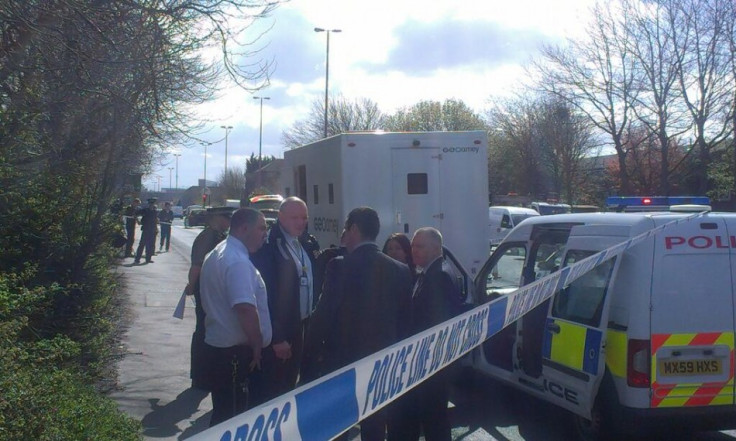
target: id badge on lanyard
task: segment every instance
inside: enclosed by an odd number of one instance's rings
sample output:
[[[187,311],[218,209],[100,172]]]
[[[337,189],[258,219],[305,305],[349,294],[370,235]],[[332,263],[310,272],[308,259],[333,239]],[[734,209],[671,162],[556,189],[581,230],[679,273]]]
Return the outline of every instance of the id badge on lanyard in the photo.
[[[310,315],[312,306],[311,301],[309,289],[309,280],[306,274],[306,272],[302,272],[299,282],[299,287],[301,310],[301,318],[304,319]]]

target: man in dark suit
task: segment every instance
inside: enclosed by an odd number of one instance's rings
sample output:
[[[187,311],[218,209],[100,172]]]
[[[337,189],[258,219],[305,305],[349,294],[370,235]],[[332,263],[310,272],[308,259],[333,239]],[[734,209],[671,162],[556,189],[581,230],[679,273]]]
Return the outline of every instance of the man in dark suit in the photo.
[[[387,347],[400,339],[398,330],[402,309],[408,306],[411,284],[411,275],[407,266],[382,253],[375,241],[380,229],[380,224],[377,212],[369,207],[360,207],[350,212],[345,223],[343,234],[343,242],[347,252],[342,265],[342,298],[338,308],[336,340],[335,344],[340,365],[346,365]],[[361,439],[365,441],[384,440],[386,427],[386,412],[381,410],[360,422],[361,432]]]
[[[152,257],[155,253],[155,245],[158,228],[158,212],[156,204],[158,198],[149,198],[147,207],[139,211],[141,218],[140,222],[142,234],[134,259],[134,264],[139,264],[145,247],[145,255],[146,263],[153,263]]]
[[[416,230],[412,240],[412,253],[413,261],[420,270],[412,291],[409,331],[411,336],[452,318],[460,312],[462,303],[461,292],[452,274],[443,268],[442,236],[438,230],[427,227]],[[451,371],[447,367],[426,380],[397,401],[389,423],[389,441],[409,441],[418,440],[422,430],[427,441],[451,441],[451,430],[447,409]]]
[[[316,301],[316,275],[313,270],[315,266],[315,258],[319,251],[319,245],[314,237],[306,233],[308,218],[308,210],[306,204],[298,197],[288,197],[280,204],[277,223],[271,228],[266,244],[250,258],[263,277],[267,289],[269,309],[273,333],[272,344],[263,350],[262,370],[256,374],[252,382],[252,404],[257,405],[295,389],[301,362],[305,328]]]
[[[342,280],[344,257],[345,251],[344,247],[331,247],[321,251],[316,260],[317,272],[324,273],[321,294],[314,311],[310,318],[309,325],[305,337],[304,350],[300,372],[299,384],[306,384],[340,367],[336,349],[338,309],[343,300]]]

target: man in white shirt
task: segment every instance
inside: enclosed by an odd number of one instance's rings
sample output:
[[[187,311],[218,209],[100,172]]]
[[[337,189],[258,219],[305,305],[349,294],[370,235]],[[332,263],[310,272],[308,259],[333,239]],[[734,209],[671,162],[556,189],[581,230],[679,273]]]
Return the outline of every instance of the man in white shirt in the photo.
[[[205,343],[211,347],[212,356],[208,364],[206,382],[212,393],[213,410],[210,425],[215,425],[247,410],[248,406],[248,377],[253,370],[260,368],[262,348],[270,344],[272,334],[265,283],[251,262],[250,255],[258,250],[264,243],[267,230],[265,219],[261,212],[248,208],[241,208],[232,215],[229,237],[214,248],[206,257],[201,270],[200,279],[201,298],[205,314]]]

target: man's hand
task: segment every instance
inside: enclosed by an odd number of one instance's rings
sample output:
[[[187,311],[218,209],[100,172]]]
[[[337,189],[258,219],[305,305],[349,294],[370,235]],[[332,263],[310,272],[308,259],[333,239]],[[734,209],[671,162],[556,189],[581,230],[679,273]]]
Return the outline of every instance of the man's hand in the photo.
[[[184,290],[185,294],[188,295],[188,296],[193,294],[192,292],[191,285],[189,284],[187,284]]]
[[[260,370],[261,368],[261,359],[262,357],[260,348],[257,350],[253,350],[253,360],[250,364],[249,367],[249,372],[252,372],[256,369]]]
[[[291,347],[288,342],[284,341],[279,343],[273,344],[273,349],[276,357],[282,360],[286,360],[292,357],[291,351]]]

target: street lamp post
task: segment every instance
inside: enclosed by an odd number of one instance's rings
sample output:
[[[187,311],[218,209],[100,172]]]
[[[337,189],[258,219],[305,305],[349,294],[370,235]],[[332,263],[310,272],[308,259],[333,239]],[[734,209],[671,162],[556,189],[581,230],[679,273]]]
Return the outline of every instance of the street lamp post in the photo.
[[[202,193],[203,197],[203,208],[206,204],[206,200],[207,188],[207,176],[206,172],[207,168],[207,147],[213,143],[205,142],[200,142],[202,143],[200,144],[204,146],[204,176]]]
[[[338,33],[343,31],[339,29],[326,30],[322,28],[315,27],[314,30],[316,32],[326,32],[326,64],[325,87],[325,94],[324,117],[324,137],[326,138],[328,134],[328,101],[329,79],[329,49],[330,33],[333,32]]]
[[[176,166],[175,165],[176,170],[175,175],[176,173],[176,190],[178,190],[178,163],[179,157],[182,155],[179,153],[174,153],[173,156],[175,156],[175,160]]]
[[[258,183],[260,187],[260,171],[259,171],[262,166],[262,129],[263,123],[262,125],[263,100],[270,100],[270,97],[263,97],[255,96],[252,98],[260,100],[260,116],[259,139],[259,144],[258,167]]]
[[[169,189],[173,188],[172,187],[172,171],[175,169],[172,167],[168,167],[169,172],[170,176],[170,184]]]
[[[225,169],[225,174],[227,174],[227,167],[228,147],[228,136],[229,132],[233,127],[234,126],[230,126],[222,125],[221,128],[225,129],[225,164],[224,171]]]

